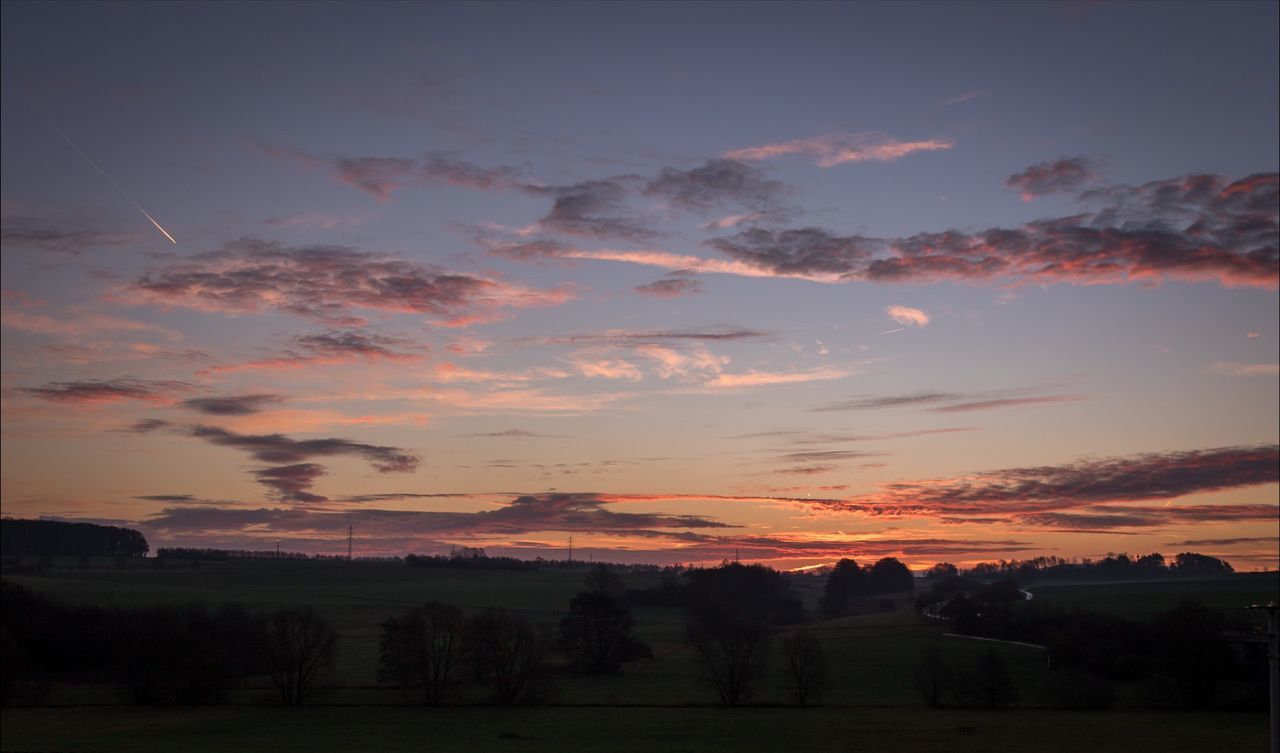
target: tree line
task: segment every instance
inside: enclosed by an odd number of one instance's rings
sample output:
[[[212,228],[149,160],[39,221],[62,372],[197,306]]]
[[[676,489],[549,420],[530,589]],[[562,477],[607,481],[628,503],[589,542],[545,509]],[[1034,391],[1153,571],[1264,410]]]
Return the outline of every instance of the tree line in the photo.
[[[960,568],[950,563],[940,562],[924,571],[923,576],[931,580],[960,576],[976,580],[1015,578],[1025,582],[1060,580],[1130,580],[1168,578],[1202,578],[1229,575],[1235,571],[1230,563],[1222,559],[1193,552],[1178,553],[1171,561],[1159,553],[1131,557],[1128,553],[1112,554],[1100,560],[1087,559],[1071,560],[1055,556],[1042,556],[1024,560],[1003,560],[977,563],[969,568]]]
[[[30,556],[87,556],[144,557],[149,550],[149,545],[142,533],[134,529],[85,523],[77,523],[61,521],[0,518],[0,548],[6,558]]]

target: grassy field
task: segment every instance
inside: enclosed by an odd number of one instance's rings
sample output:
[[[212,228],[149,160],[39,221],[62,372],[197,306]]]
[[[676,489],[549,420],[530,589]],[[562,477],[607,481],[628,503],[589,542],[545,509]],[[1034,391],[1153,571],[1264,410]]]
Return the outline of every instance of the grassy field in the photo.
[[[830,750],[834,751],[1119,750],[1138,737],[1165,750],[1261,749],[1266,735],[1266,714],[1161,714],[1134,709],[1098,714],[1055,711],[1043,651],[996,644],[1018,687],[1020,709],[993,712],[926,709],[913,681],[913,668],[924,646],[939,640],[953,665],[971,663],[992,644],[940,637],[945,628],[916,616],[909,595],[896,596],[894,609],[808,625],[826,648],[833,685],[819,709],[777,708],[791,703],[780,658],[776,655],[752,697],[756,709],[715,709],[716,696],[695,654],[684,642],[684,611],[670,608],[636,608],[636,633],[653,646],[655,658],[628,665],[625,675],[593,677],[557,671],[549,708],[523,709],[471,706],[489,700],[485,687],[465,683],[451,699],[461,706],[441,711],[412,707],[413,697],[375,683],[380,622],[402,609],[431,600],[456,603],[468,610],[504,605],[552,628],[583,583],[584,572],[418,569],[392,563],[285,561],[204,563],[199,569],[59,570],[5,577],[60,601],[117,606],[240,603],[255,611],[310,604],[322,612],[340,632],[340,655],[312,709],[275,708],[273,691],[261,680],[233,693],[231,706],[205,709],[141,709],[124,706],[122,692],[109,688],[51,688],[43,702],[63,708],[5,709],[2,750],[398,750],[430,743],[430,750],[653,750]],[[1276,576],[1198,582],[1062,585],[1034,588],[1037,600],[1125,613],[1158,611],[1189,595],[1215,606],[1237,606],[1276,593]],[[822,581],[807,578],[798,584],[809,608],[815,603]],[[629,586],[651,585],[657,576],[626,575]]]
[[[1022,709],[997,712],[860,708],[458,708],[225,708],[168,710],[83,708],[5,710],[0,745],[6,751],[48,750],[111,753],[250,751],[329,753],[429,750],[433,753],[491,751],[524,753],[690,751],[741,753],[745,751],[880,753],[1035,751],[1039,753],[1128,753],[1139,740],[1143,748],[1164,753],[1265,750],[1267,732],[1265,715],[1234,714],[1088,713]]]

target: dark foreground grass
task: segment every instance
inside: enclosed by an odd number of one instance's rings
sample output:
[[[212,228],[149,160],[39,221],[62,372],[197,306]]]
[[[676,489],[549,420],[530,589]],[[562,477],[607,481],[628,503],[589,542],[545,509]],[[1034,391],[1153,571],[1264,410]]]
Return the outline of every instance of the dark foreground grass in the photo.
[[[434,753],[492,751],[565,753],[608,752],[752,751],[897,753],[1007,751],[1130,753],[1138,740],[1142,749],[1167,752],[1264,750],[1267,742],[1266,714],[1093,713],[1039,710],[970,711],[887,708],[463,708],[363,707],[156,709],[86,707],[66,709],[5,709],[0,744],[2,751],[80,751],[97,753],[171,751],[369,752],[428,750]]]

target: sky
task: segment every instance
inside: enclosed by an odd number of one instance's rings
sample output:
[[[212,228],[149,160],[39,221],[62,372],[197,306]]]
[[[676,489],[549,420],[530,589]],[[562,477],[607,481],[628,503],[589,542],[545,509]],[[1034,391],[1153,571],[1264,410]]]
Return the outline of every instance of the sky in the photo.
[[[353,526],[357,555],[439,554],[461,545],[524,558],[575,556],[622,562],[711,563],[734,557],[789,569],[893,556],[919,569],[934,563],[1194,551],[1226,558],[1241,570],[1276,568],[1280,479],[1278,178],[1280,29],[1276,3],[432,3],[3,3],[1,500],[4,514],[136,526],[157,546],[202,546],[340,553]]]

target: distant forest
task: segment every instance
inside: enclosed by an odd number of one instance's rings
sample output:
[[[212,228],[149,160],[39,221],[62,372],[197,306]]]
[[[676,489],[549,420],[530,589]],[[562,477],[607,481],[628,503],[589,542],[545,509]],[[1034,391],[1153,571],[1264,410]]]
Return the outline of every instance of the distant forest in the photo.
[[[149,550],[149,545],[142,533],[133,529],[93,524],[45,520],[31,520],[4,518],[0,520],[0,547],[6,557],[35,556],[92,556],[143,557]]]

